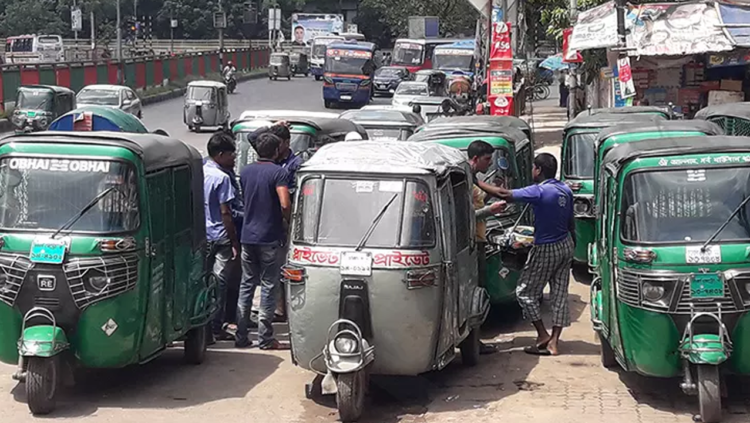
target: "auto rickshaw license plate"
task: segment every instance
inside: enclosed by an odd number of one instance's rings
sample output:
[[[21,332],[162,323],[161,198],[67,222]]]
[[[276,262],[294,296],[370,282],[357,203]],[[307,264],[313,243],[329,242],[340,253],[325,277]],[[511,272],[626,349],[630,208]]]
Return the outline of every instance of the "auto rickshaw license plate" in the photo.
[[[341,275],[364,276],[370,276],[372,273],[372,257],[370,253],[350,252],[341,252],[340,271]]]
[[[716,274],[697,274],[691,282],[691,298],[719,298],[724,297],[724,281]]]
[[[41,238],[37,238],[32,242],[30,254],[30,260],[35,263],[54,264],[59,264],[63,262],[67,246],[66,241],[61,239]]]

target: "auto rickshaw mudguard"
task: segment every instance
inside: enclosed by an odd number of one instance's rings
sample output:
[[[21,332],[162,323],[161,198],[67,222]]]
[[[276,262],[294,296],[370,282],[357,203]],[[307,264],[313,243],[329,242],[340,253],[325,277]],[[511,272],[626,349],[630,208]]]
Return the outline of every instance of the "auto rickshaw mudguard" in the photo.
[[[588,263],[588,244],[595,242],[595,224],[596,220],[592,218],[577,218],[575,220],[576,244],[574,254],[574,258],[575,262]]]
[[[682,372],[681,356],[678,350],[682,336],[672,318],[667,314],[654,312],[630,306],[617,300],[618,319],[613,324],[619,325],[619,333],[622,344],[627,370],[636,372],[644,376],[663,377],[678,377]],[[613,334],[618,332],[611,330]]]
[[[729,352],[724,347],[719,336],[715,334],[702,334],[700,335],[695,335],[691,343],[687,347],[691,349],[707,349],[711,351],[690,352],[686,354],[686,357],[690,363],[697,364],[718,365],[729,359]]]
[[[57,326],[49,325],[40,325],[25,328],[18,343],[19,355],[26,357],[42,357],[46,358],[55,356],[68,349],[70,345],[63,329]]]

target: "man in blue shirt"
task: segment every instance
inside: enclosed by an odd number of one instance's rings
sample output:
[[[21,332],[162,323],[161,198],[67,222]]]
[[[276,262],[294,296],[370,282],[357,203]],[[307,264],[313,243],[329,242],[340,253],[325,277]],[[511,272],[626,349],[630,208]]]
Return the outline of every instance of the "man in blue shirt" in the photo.
[[[570,274],[574,250],[575,235],[574,231],[573,194],[569,187],[555,178],[557,171],[557,160],[550,153],[540,153],[534,160],[532,173],[536,184],[524,188],[511,190],[496,187],[480,182],[480,187],[484,190],[512,202],[525,202],[532,206],[535,218],[534,229],[534,243],[518,283],[517,297],[527,319],[532,321],[538,333],[536,344],[525,348],[526,353],[540,355],[559,355],[558,343],[563,327],[570,326],[570,313],[567,299]],[[547,283],[550,283],[553,332],[548,333],[542,320],[539,300]]]
[[[261,300],[258,318],[258,326],[259,348],[264,349],[280,349],[280,344],[274,339],[272,326],[277,293],[280,282],[280,263],[278,259],[279,251],[286,239],[285,223],[291,218],[291,205],[288,186],[288,172],[275,163],[280,155],[282,141],[270,132],[259,135],[255,148],[260,160],[244,167],[240,174],[240,183],[244,198],[244,219],[241,233],[242,253],[242,278],[238,303],[238,325],[235,345],[240,348],[251,346],[248,336],[248,326],[254,292],[257,286],[261,285]]]
[[[227,284],[232,271],[231,262],[238,257],[240,249],[237,230],[235,226],[235,213],[233,205],[237,203],[238,192],[231,177],[236,158],[236,150],[234,140],[222,131],[210,137],[207,147],[209,157],[204,163],[203,169],[204,177],[204,203],[206,227],[206,234],[208,245],[207,268],[211,270],[218,283],[219,299],[219,308],[212,324],[212,332],[215,339],[225,339],[230,337],[223,330],[226,304]]]

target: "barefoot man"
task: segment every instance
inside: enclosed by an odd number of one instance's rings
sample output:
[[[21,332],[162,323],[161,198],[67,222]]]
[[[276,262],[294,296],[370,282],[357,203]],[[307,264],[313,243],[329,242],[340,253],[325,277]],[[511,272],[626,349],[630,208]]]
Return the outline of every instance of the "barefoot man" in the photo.
[[[518,283],[517,290],[517,297],[526,319],[531,321],[537,331],[537,340],[535,345],[526,347],[524,351],[529,354],[540,355],[555,355],[559,354],[558,343],[563,328],[570,325],[570,313],[567,299],[575,238],[573,208],[573,194],[569,187],[555,178],[557,171],[557,160],[549,153],[540,153],[534,160],[532,173],[536,184],[521,189],[509,190],[479,182],[480,187],[487,192],[512,202],[522,202],[532,204],[535,218],[534,229],[534,243]],[[549,334],[542,320],[539,301],[546,283],[550,283],[553,333]]]

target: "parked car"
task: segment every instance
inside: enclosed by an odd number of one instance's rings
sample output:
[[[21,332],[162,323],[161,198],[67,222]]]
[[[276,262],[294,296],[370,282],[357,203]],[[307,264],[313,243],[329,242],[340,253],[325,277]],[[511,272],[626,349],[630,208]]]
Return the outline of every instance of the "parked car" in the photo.
[[[114,85],[90,85],[81,89],[77,96],[77,104],[79,107],[84,106],[104,106],[119,109],[142,119],[142,104],[140,99],[136,93],[130,88],[126,86]]]

